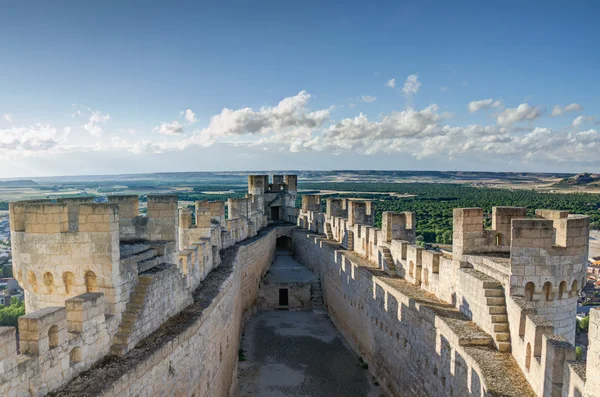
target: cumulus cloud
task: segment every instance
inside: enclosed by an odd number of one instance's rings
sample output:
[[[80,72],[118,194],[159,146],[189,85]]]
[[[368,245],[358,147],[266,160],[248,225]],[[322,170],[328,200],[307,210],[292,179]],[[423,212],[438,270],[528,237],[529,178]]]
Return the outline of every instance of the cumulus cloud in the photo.
[[[391,88],[395,88],[396,86],[396,80],[397,79],[393,78],[389,80],[388,80],[385,85],[386,86]]]
[[[507,126],[523,121],[532,121],[542,116],[543,110],[538,107],[533,106],[526,103],[522,103],[515,108],[507,108],[499,114],[497,116],[497,124],[503,126]]]
[[[12,120],[12,114],[10,113],[5,113],[7,114],[3,114],[3,117],[6,121],[11,122],[12,122],[13,118]]]
[[[57,130],[49,125],[37,124],[32,126],[0,130],[0,150],[25,151],[39,151],[46,150],[53,147],[57,144]]]
[[[189,108],[184,111],[181,112],[181,114],[184,118],[189,125],[196,123],[198,120],[195,113],[190,109]]]
[[[363,102],[370,103],[374,102],[378,99],[376,97],[367,95],[363,95],[361,99],[362,99]]]
[[[121,151],[143,156],[161,154],[217,144],[233,145],[242,147],[253,146],[270,150],[288,150],[292,152],[313,151],[326,151],[330,153],[354,153],[362,155],[389,154],[409,156],[419,159],[432,158],[465,158],[499,162],[548,160],[554,162],[598,162],[596,154],[600,148],[600,134],[595,130],[580,131],[578,127],[595,120],[592,116],[582,116],[579,122],[574,122],[571,132],[536,127],[530,123],[516,128],[518,122],[536,120],[544,112],[538,108],[523,102],[519,107],[500,110],[495,125],[450,125],[451,116],[434,104],[422,109],[410,107],[373,117],[363,114],[330,122],[331,109],[309,110],[310,95],[304,90],[296,95],[285,98],[275,105],[255,108],[224,109],[210,118],[207,126],[183,135],[183,120],[160,124],[153,130],[162,134],[149,139],[142,134],[130,135],[127,129],[120,130],[124,135],[95,141],[87,135],[87,143],[69,144],[71,127],[59,128],[40,124],[28,127],[0,130],[0,157],[40,154],[63,155],[78,152],[105,151]],[[99,113],[90,117],[90,123],[97,125],[106,122],[110,116]],[[484,100],[477,109],[494,107],[495,100]],[[361,96],[353,101],[364,100]]]
[[[313,128],[320,127],[330,116],[330,109],[309,112],[306,106],[311,96],[305,91],[301,91],[295,96],[285,98],[273,107],[262,107],[256,111],[248,107],[236,110],[225,108],[218,114],[211,117],[209,125],[200,132],[210,136],[232,136],[274,133],[283,133],[287,130],[299,127]]]
[[[111,119],[109,114],[103,114],[99,111],[92,111],[92,113],[88,122],[89,123],[83,124],[83,128],[93,136],[101,136],[103,131],[99,124],[104,124]]]
[[[554,107],[552,111],[551,116],[552,117],[560,116],[568,112],[572,112],[584,110],[582,105],[576,103],[572,103],[562,108],[558,105],[554,106]]]
[[[421,84],[418,79],[418,74],[415,73],[408,76],[405,82],[403,87],[403,91],[406,96],[409,96],[415,94],[419,91]]]
[[[595,121],[596,117],[594,116],[582,116],[584,115],[576,117],[573,121],[572,124],[573,127],[578,127],[582,125],[583,124],[591,123]]]
[[[476,112],[480,110],[486,110],[492,108],[497,108],[502,106],[501,102],[490,98],[488,99],[473,101],[472,101],[468,104],[468,108],[471,113]]]
[[[178,121],[174,121],[170,123],[165,122],[161,122],[160,125],[154,128],[153,131],[161,134],[170,135],[178,135],[183,134],[183,127]]]

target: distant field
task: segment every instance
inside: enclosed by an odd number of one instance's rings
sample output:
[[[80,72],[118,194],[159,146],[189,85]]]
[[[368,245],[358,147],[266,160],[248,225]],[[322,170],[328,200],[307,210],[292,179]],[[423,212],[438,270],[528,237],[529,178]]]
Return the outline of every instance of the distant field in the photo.
[[[493,206],[526,206],[531,215],[536,208],[561,209],[590,215],[593,228],[600,229],[600,195],[581,192],[587,189],[600,191],[586,186],[560,186],[556,183],[574,174],[446,172],[428,171],[288,171],[299,175],[299,187],[298,207],[301,194],[320,194],[324,197],[345,196],[373,199],[377,216],[375,224],[379,225],[381,211],[414,211],[417,215],[417,234],[423,236],[426,242],[450,243],[452,231],[452,208],[482,206],[488,214]],[[32,181],[16,181],[21,187],[0,186],[0,205],[6,206],[6,202],[34,198],[52,198],[60,196],[89,195],[101,197],[113,194],[140,194],[141,208],[145,208],[145,196],[149,194],[177,194],[182,206],[192,205],[197,200],[221,200],[244,197],[247,192],[247,173],[165,173],[155,174],[78,177],[36,178]],[[272,174],[283,174],[287,172],[268,172]]]

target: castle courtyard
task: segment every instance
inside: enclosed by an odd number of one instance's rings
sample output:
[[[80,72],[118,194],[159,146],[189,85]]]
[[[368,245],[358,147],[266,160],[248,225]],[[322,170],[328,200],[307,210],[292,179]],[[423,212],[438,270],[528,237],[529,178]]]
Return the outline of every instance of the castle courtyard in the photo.
[[[242,339],[237,386],[234,396],[239,397],[259,396],[270,397],[296,396],[333,397],[361,396],[376,397],[382,395],[373,378],[358,356],[354,354],[327,317],[316,316],[312,311],[263,311],[253,316],[246,326]]]

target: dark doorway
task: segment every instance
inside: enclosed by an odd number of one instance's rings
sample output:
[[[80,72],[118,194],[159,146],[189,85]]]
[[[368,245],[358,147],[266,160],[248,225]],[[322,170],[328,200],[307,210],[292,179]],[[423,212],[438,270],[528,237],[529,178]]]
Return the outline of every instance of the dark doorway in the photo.
[[[281,288],[283,289],[279,289],[279,306],[288,306],[288,289],[286,288]]]
[[[275,221],[280,219],[280,206],[274,206],[272,207],[271,208],[271,220],[273,220]]]
[[[290,237],[286,236],[282,236],[277,238],[276,242],[276,246],[277,250],[285,250],[291,252],[292,250],[292,240]]]

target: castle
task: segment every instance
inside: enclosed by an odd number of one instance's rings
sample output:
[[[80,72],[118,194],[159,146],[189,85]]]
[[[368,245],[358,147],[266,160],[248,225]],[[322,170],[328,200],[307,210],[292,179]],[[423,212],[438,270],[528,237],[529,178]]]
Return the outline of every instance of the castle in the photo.
[[[146,214],[140,214],[138,196],[108,196],[108,203],[94,203],[88,198],[15,202],[10,204],[10,216],[14,274],[25,291],[26,315],[19,318],[18,347],[15,327],[0,327],[0,394],[8,396],[134,396],[141,395],[228,396],[234,388],[240,338],[245,321],[255,312],[261,281],[269,269],[279,239],[288,238],[295,257],[315,272],[321,281],[327,314],[354,350],[368,361],[370,369],[387,395],[436,396],[600,396],[600,310],[591,310],[587,361],[576,361],[574,344],[577,297],[585,282],[588,247],[589,218],[560,211],[537,210],[535,218],[527,218],[525,208],[493,207],[491,230],[483,229],[484,215],[482,208],[455,208],[452,251],[430,251],[415,244],[415,213],[383,212],[381,229],[375,228],[373,202],[363,200],[327,198],[325,213],[319,195],[303,195],[301,209],[295,208],[298,181],[295,175],[274,175],[271,184],[267,175],[250,175],[246,197],[225,202],[196,201],[194,209],[180,208],[175,195],[148,195]]]

